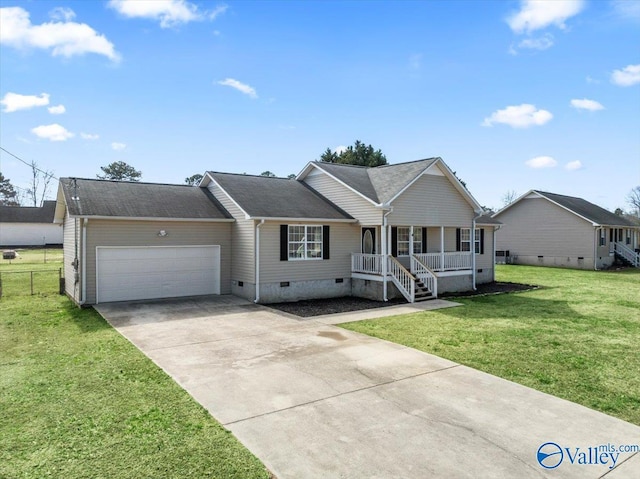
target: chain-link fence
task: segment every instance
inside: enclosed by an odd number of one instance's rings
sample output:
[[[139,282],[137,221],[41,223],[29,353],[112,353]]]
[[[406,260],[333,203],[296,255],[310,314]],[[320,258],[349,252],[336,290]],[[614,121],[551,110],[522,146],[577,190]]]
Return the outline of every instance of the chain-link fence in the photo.
[[[64,286],[61,267],[56,269],[49,269],[18,271],[0,271],[0,297],[52,294],[64,294]]]

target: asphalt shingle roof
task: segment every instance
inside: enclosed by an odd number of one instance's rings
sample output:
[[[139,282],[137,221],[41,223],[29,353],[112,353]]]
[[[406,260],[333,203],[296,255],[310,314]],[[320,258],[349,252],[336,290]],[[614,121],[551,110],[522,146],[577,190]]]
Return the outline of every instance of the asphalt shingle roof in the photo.
[[[608,226],[636,226],[625,218],[617,215],[599,206],[589,202],[581,198],[534,190],[537,193],[551,200],[596,224]]]
[[[207,172],[234,200],[249,216],[257,218],[307,218],[344,220],[353,218],[335,205],[300,181],[291,179],[213,172]]]
[[[56,201],[44,201],[42,207],[3,206],[0,206],[0,222],[7,223],[53,223],[56,205]]]
[[[476,219],[476,224],[485,225],[501,225],[502,223],[491,216],[487,214],[483,214],[485,215],[482,215]]]
[[[81,216],[130,217],[202,219],[226,219],[232,217],[207,189],[191,186],[87,179],[61,178],[61,184],[70,215]]]
[[[368,167],[320,162],[316,162],[316,165],[371,200],[376,203],[386,203],[392,199],[423,171],[440,158],[431,158],[391,165],[386,165],[375,167]]]

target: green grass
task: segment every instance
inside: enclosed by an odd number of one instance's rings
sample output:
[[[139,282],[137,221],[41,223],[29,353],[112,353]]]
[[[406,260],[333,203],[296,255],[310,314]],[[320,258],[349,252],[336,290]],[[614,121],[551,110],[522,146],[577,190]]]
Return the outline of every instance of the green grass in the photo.
[[[640,287],[640,270],[603,272],[519,266],[497,266],[497,280],[541,285],[541,289],[527,292],[459,299],[462,307],[345,324],[345,328],[413,347],[583,405],[640,425]]]
[[[74,478],[268,478],[269,474],[263,465],[167,375],[114,330],[92,309],[77,309],[65,296],[49,295],[3,297],[0,303],[0,477],[21,478],[63,477]]]

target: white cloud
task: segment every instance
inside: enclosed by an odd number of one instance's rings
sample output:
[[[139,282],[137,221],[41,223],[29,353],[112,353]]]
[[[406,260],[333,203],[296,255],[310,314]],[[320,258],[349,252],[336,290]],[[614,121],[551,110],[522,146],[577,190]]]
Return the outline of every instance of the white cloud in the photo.
[[[124,16],[130,18],[144,18],[159,21],[162,28],[171,28],[176,26],[194,21],[200,21],[207,18],[213,20],[227,10],[228,6],[223,4],[215,7],[215,9],[209,12],[199,10],[198,6],[186,0],[148,0],[144,1],[134,0],[110,0],[108,6]]]
[[[253,98],[257,98],[258,96],[256,90],[252,87],[247,84],[244,84],[237,80],[231,78],[227,78],[227,79],[217,82],[219,85],[228,86],[233,88]]]
[[[99,139],[99,135],[97,134],[93,134],[81,132],[80,135],[81,138],[85,140],[97,140]]]
[[[117,142],[112,142],[111,144],[111,148],[116,151],[121,151],[125,149],[127,145],[123,143]]]
[[[57,115],[60,114],[64,114],[66,111],[66,109],[64,105],[60,104],[60,105],[48,107],[48,109],[49,113]]]
[[[65,141],[75,136],[65,128],[58,124],[52,124],[50,125],[43,125],[36,127],[31,130],[33,134],[34,134],[40,138],[47,139],[51,141]]]
[[[640,1],[636,0],[614,0],[612,4],[614,11],[617,15],[623,18],[638,21],[640,21]]]
[[[0,43],[17,48],[25,48],[29,47],[51,50],[53,56],[59,56],[70,57],[87,53],[93,53],[103,55],[114,61],[119,61],[119,54],[115,51],[114,46],[104,35],[100,35],[92,28],[86,24],[69,21],[60,21],[60,13],[55,10],[53,21],[36,25],[31,24],[29,12],[20,7],[0,8]],[[66,9],[65,18],[70,18],[73,11]]]
[[[532,126],[538,126],[543,125],[552,119],[553,115],[548,110],[537,109],[533,104],[523,104],[515,106],[509,106],[504,109],[495,111],[491,116],[484,119],[482,126],[490,127],[498,123],[506,124],[514,128],[526,128]]]
[[[605,109],[603,105],[597,101],[584,98],[585,99],[572,99],[570,103],[572,107],[581,110],[596,111]]]
[[[565,169],[569,171],[573,171],[578,170],[583,168],[582,164],[579,160],[575,160],[570,162],[565,165]]]
[[[545,50],[551,47],[554,43],[554,36],[548,33],[541,37],[535,38],[527,38],[521,41],[518,45],[519,48],[528,49],[541,50]]]
[[[614,70],[611,76],[611,82],[619,86],[624,86],[622,87],[631,86],[640,83],[640,64],[635,65],[629,65],[619,70]]]
[[[539,156],[526,161],[525,164],[531,168],[537,169],[544,168],[552,168],[557,166],[557,161],[553,158],[549,156]]]
[[[72,9],[63,7],[55,7],[48,15],[54,20],[63,21],[67,22],[73,20],[76,16],[75,12]]]
[[[347,146],[341,145],[339,145],[333,149],[333,152],[339,155],[348,149]]]
[[[49,94],[43,93],[38,96],[34,95],[23,95],[11,92],[7,92],[0,102],[4,107],[3,111],[8,113],[20,110],[30,109],[34,107],[45,106],[49,104]]]
[[[517,34],[528,33],[554,25],[561,29],[565,29],[565,21],[569,18],[576,15],[581,12],[584,7],[585,2],[582,0],[521,0],[521,10],[507,18],[507,22],[511,29]]]

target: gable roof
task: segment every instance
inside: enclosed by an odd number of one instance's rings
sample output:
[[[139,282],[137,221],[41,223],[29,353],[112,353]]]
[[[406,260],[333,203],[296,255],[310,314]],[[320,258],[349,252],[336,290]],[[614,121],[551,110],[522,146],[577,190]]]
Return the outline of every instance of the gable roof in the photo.
[[[502,223],[491,216],[492,215],[486,214],[484,214],[476,218],[476,224],[479,225],[501,225],[504,223]]]
[[[215,181],[249,217],[255,218],[321,219],[343,221],[355,221],[351,216],[302,182],[293,179],[215,172],[207,172],[201,186],[206,186],[209,181],[207,177]]]
[[[7,223],[53,223],[56,204],[56,201],[52,200],[46,200],[41,207],[6,206],[0,206],[0,222]]]
[[[60,185],[70,216],[128,218],[207,220],[228,220],[232,218],[223,206],[212,196],[208,190],[192,186],[104,180],[94,179],[60,178]]]
[[[531,190],[504,208],[493,215],[494,218],[502,213],[522,200],[533,195],[546,199],[591,223],[595,226],[620,226],[624,227],[635,226],[632,222],[605,209],[582,198],[574,197],[536,190]]]
[[[366,199],[375,205],[380,206],[391,203],[425,172],[431,167],[437,164],[442,165],[442,169],[448,178],[476,211],[480,211],[481,207],[469,192],[458,180],[441,158],[434,157],[415,161],[373,167],[367,167],[314,161],[309,163],[302,172],[298,175],[298,179],[303,179],[310,171],[314,167],[333,177],[350,189]]]

